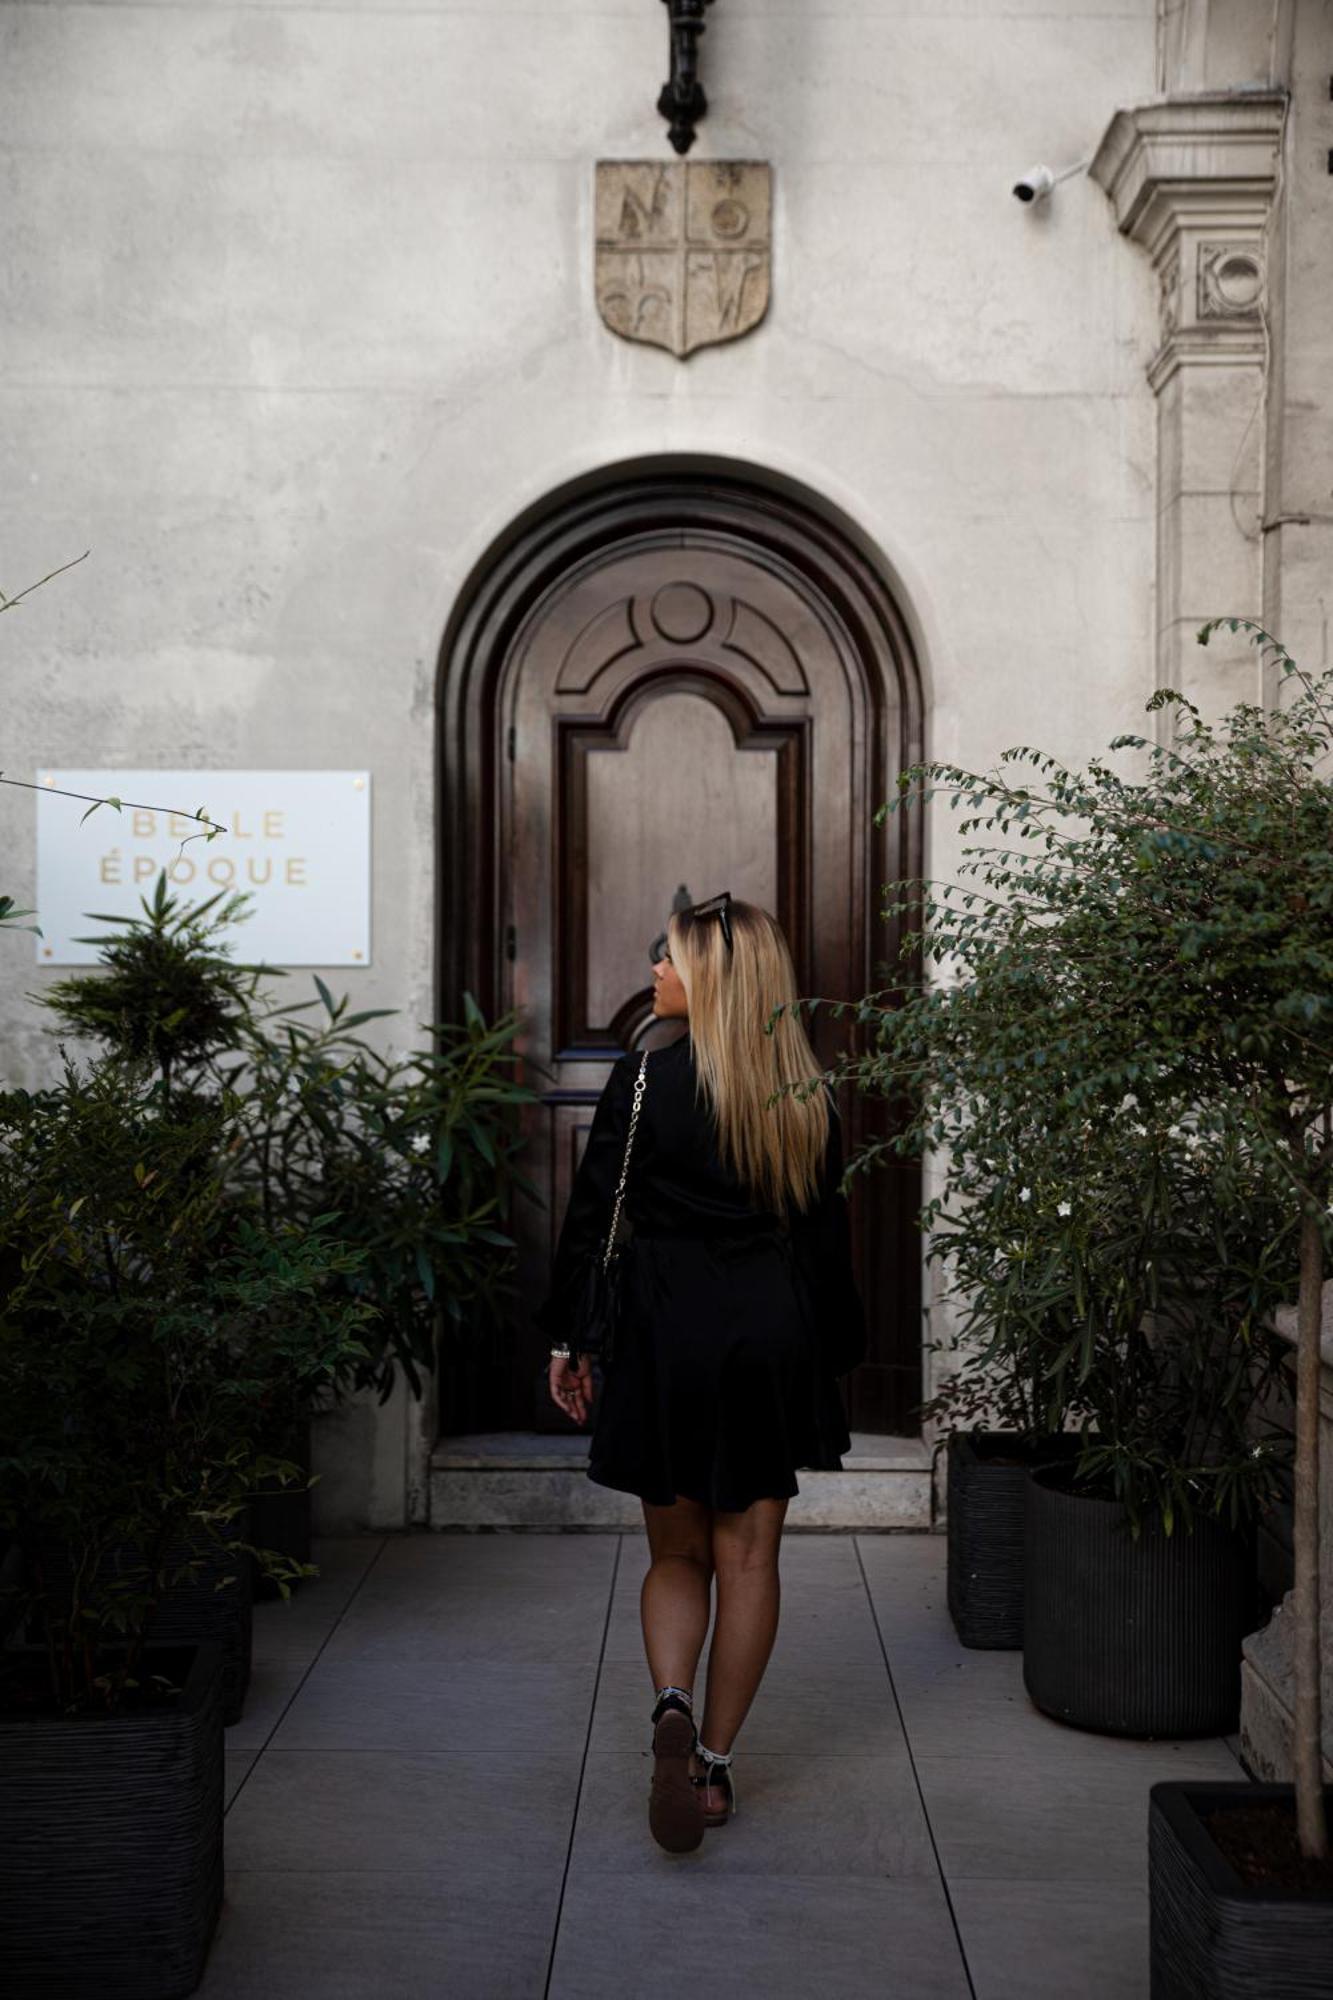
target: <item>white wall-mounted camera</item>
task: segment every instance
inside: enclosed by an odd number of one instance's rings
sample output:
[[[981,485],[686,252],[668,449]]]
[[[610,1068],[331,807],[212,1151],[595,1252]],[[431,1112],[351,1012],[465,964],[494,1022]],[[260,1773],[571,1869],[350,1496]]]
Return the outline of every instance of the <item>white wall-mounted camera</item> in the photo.
[[[1082,160],[1072,166],[1055,173],[1047,166],[1040,163],[1028,168],[1013,185],[1012,193],[1020,202],[1031,203],[1045,200],[1059,183],[1080,172],[1089,164],[1088,160]]]

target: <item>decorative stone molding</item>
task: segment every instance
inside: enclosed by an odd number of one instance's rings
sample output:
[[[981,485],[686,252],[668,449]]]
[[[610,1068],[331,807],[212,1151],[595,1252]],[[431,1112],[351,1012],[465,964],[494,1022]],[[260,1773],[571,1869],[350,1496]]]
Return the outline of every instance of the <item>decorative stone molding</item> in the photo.
[[[1160,291],[1160,341],[1146,374],[1157,401],[1156,685],[1178,688],[1212,717],[1257,693],[1254,651],[1242,637],[1220,637],[1202,657],[1195,638],[1203,620],[1225,613],[1262,614],[1261,530],[1263,426],[1257,423],[1267,353],[1264,236],[1277,181],[1287,97],[1277,91],[1240,91],[1175,97],[1115,113],[1089,169],[1112,203],[1120,231],[1150,256]],[[1160,711],[1156,725],[1163,741],[1173,728],[1169,710]]]
[[[1262,256],[1254,247],[1243,243],[1211,243],[1200,241],[1198,248],[1198,283],[1197,314],[1200,321],[1212,318],[1259,319],[1264,293],[1264,268]]]
[[[1155,391],[1181,366],[1263,360],[1264,232],[1276,180],[1285,101],[1280,92],[1191,95],[1116,113],[1093,159],[1089,174],[1111,199],[1121,231],[1149,252],[1162,290],[1162,344],[1148,371]]]

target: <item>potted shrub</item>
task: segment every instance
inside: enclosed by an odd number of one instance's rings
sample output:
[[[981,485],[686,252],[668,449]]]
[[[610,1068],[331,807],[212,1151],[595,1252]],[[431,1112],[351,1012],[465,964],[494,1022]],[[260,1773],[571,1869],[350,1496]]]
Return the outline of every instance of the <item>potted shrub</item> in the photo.
[[[1073,1385],[1071,1369],[1057,1364],[1075,1302],[1070,1269],[1050,1256],[1022,1173],[998,1171],[995,1123],[990,1115],[969,1124],[942,1165],[943,1185],[923,1210],[927,1260],[940,1271],[939,1302],[953,1309],[954,1338],[934,1346],[953,1355],[952,1369],[920,1414],[942,1429],[946,1456],[947,1606],[960,1643],[973,1648],[1016,1649],[1023,1645],[1026,1476],[1035,1465],[1077,1457],[1083,1439],[1074,1425],[1089,1415]],[[1046,1130],[1039,1125],[1007,1136],[1002,1155],[1031,1173]],[[902,1129],[901,1142],[923,1144],[927,1124],[943,1107],[926,1091],[917,1097],[917,1117]],[[911,1029],[915,995],[894,1015],[900,1050]],[[917,1025],[929,1035],[933,1024],[922,1010]],[[961,1070],[951,1068],[949,1088],[957,1088]]]
[[[194,906],[169,893],[166,871],[160,871],[151,895],[139,898],[142,915],[87,913],[88,919],[111,928],[80,940],[99,946],[97,969],[70,974],[32,995],[37,1004],[57,1015],[60,1025],[118,1058],[152,1067],[163,1109],[223,1101],[225,1087],[212,1070],[217,1057],[236,1047],[260,1000],[262,975],[283,976],[279,969],[235,962],[223,940],[224,930],[247,914],[248,894],[220,892]],[[248,1527],[252,1538],[290,1558],[283,1575],[246,1564],[232,1594],[273,1596],[310,1570],[308,1413],[289,1409],[290,1396],[274,1395],[262,1440],[266,1452],[285,1467],[251,1498]],[[161,1606],[158,1618],[184,1624],[207,1608],[213,1581],[207,1573],[226,1557],[216,1548],[206,1554],[192,1581],[175,1585],[168,1597],[186,1600]],[[239,1713],[234,1685],[226,1702],[229,1721]],[[239,1096],[227,1100],[239,1110]]]
[[[0,1098],[0,1529],[18,1535],[28,1560],[14,1595],[41,1637],[0,1653],[0,1724],[7,1783],[0,1791],[0,1840],[11,1860],[0,1880],[7,1992],[154,1996],[191,1991],[217,1912],[220,1883],[221,1745],[226,1665],[220,1641],[165,1642],[158,1614],[170,1585],[195,1573],[201,1545],[229,1559],[226,1573],[239,1581],[250,1554],[281,1572],[285,1566],[237,1535],[249,1490],[271,1463],[256,1443],[256,1417],[276,1373],[335,1384],[362,1357],[357,1304],[329,1309],[328,1273],[354,1260],[317,1230],[271,1229],[238,1206],[226,1183],[224,1106],[163,1114],[157,1079],[122,1061],[103,1060],[81,1075],[68,1060],[60,1086]]]
[[[476,1336],[493,1320],[514,1260],[505,1224],[511,1193],[519,1185],[516,1108],[533,1094],[516,1081],[515,1016],[488,1024],[468,995],[463,1022],[430,1027],[427,1046],[402,1056],[375,1051],[357,1032],[394,1009],[356,1010],[316,978],[317,998],[277,1006],[261,982],[279,968],[234,964],[222,932],[245,913],[248,895],[215,896],[193,907],[170,895],[163,874],[138,915],[107,917],[98,968],[54,982],[39,998],[70,1029],[122,1057],[152,1063],[167,1103],[226,1103],[233,1114],[227,1138],[231,1185],[268,1223],[310,1224],[321,1215],[359,1255],[328,1275],[331,1297],[365,1307],[360,1334],[366,1350],[339,1393],[374,1387],[385,1402],[400,1369],[418,1399],[436,1365],[441,1325]],[[255,1594],[269,1596],[314,1570],[310,1562],[311,1412],[328,1404],[299,1380],[274,1377],[262,1441],[273,1468],[251,1498],[251,1537],[289,1556],[287,1572],[259,1571]]]
[[[336,1216],[338,1235],[359,1254],[338,1287],[366,1308],[363,1336],[367,1349],[353,1382],[387,1400],[399,1369],[418,1398],[437,1363],[441,1321],[455,1334],[493,1324],[512,1272],[514,1244],[506,1225],[512,1194],[536,1192],[517,1166],[522,1142],[516,1112],[535,1095],[516,1075],[521,1059],[512,1046],[520,1025],[514,1013],[488,1023],[470,995],[465,995],[463,1022],[429,1024],[427,1045],[402,1054],[374,1049],[352,1032],[373,1015],[354,1013],[316,977],[318,1000],[253,1014],[244,1025],[233,1057],[217,1061],[217,1072],[242,1103],[235,1144],[235,1172],[268,1217]],[[319,1004],[316,1025],[297,1018]]]
[[[1319,1744],[1318,1338],[1333,1186],[1333,804],[1327,775],[1333,747],[1333,675],[1307,677],[1268,634],[1242,620],[1277,670],[1274,708],[1238,705],[1214,728],[1171,691],[1159,691],[1148,707],[1175,712],[1169,740],[1117,739],[1138,761],[1132,778],[1099,761],[1078,774],[1033,750],[1009,753],[1019,772],[978,775],[935,766],[928,781],[963,801],[991,842],[979,861],[986,885],[955,905],[943,939],[1005,936],[1023,943],[1009,991],[1027,1005],[995,1067],[1000,1086],[1043,1073],[1052,1117],[1104,1112],[1132,1093],[1146,1108],[1146,1125],[1174,1122],[1220,1150],[1222,1170],[1282,1215],[1275,1232],[1280,1268],[1259,1270],[1249,1304],[1240,1294],[1205,1354],[1183,1314],[1167,1344],[1166,1384],[1178,1410],[1198,1398],[1219,1410],[1240,1359],[1230,1343],[1246,1320],[1256,1334],[1270,1308],[1273,1277],[1298,1294],[1294,1621],[1296,1628],[1294,1786],[1154,1786],[1150,1820],[1154,1995],[1240,1990],[1255,1973],[1270,1990],[1317,1992],[1333,1956],[1333,1900]],[[1157,1464],[1104,1439],[1079,1470],[1146,1492],[1163,1533],[1196,1514],[1240,1524],[1261,1486],[1223,1427],[1219,1446],[1194,1466]],[[1051,1471],[1032,1475],[1032,1490],[1057,1486]]]
[[[874,1027],[873,1047],[839,1072],[911,1107],[890,1144],[933,1155],[938,1191],[924,1211],[928,1255],[944,1272],[943,1300],[956,1303],[960,1363],[924,1412],[949,1421],[949,1607],[964,1643],[1025,1646],[1025,1679],[1037,1705],[1082,1726],[1144,1734],[1233,1727],[1240,1693],[1239,1640],[1252,1626],[1253,1520],[1273,1494],[1280,1443],[1252,1448],[1253,1414],[1280,1373],[1281,1353],[1264,1320],[1283,1295],[1291,1222],[1258,1174],[1217,1136],[1140,1109],[1135,1095],[1061,1040],[1060,927],[1031,925],[1032,893],[1004,900],[1024,859],[974,848],[968,866],[977,888],[904,891],[914,919],[902,952],[947,962],[948,978],[871,997],[858,1010]],[[1194,1611],[1174,1602],[1194,1642],[1182,1649],[1164,1624],[1169,1600],[1157,1599],[1155,1643],[1145,1645],[1137,1598],[1154,1596],[1148,1561],[1101,1576],[1099,1607],[1087,1627],[1134,1633],[1135,1693],[1111,1647],[1089,1656],[1067,1604],[1071,1522],[1106,1518],[1117,1549],[1155,1520],[1159,1537],[1183,1521],[1192,1549],[1169,1560],[1202,1563],[1207,1543],[1230,1580],[1224,1593],[1209,1576]],[[1027,1547],[1036,1499],[1043,1535],[1056,1534],[1056,1547]],[[908,782],[957,787],[957,775],[929,769]],[[1193,1533],[1197,1516],[1225,1514],[1227,1526]],[[1206,1660],[1207,1700],[1186,1669]],[[1078,970],[1088,976],[1090,946],[1081,941]],[[873,1162],[878,1146],[853,1159],[854,1170]]]

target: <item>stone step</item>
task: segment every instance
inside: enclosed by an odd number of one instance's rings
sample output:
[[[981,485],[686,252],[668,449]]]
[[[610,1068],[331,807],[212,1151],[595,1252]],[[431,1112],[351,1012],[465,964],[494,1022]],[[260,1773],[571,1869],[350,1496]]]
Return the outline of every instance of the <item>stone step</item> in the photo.
[[[432,1528],[500,1528],[542,1531],[642,1527],[643,1516],[638,1498],[598,1485],[587,1478],[588,1442],[584,1436],[513,1431],[443,1437],[436,1446],[430,1461],[430,1524]],[[840,1472],[797,1471],[800,1494],[790,1503],[785,1526],[791,1530],[876,1532],[933,1528],[931,1449],[923,1439],[855,1433]]]

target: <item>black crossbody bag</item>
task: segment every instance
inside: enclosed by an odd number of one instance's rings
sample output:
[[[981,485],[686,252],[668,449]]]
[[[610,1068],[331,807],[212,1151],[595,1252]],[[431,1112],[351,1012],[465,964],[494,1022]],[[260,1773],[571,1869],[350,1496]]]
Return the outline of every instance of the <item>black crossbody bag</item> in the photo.
[[[636,1082],[624,1156],[607,1237],[591,1261],[578,1299],[569,1338],[571,1362],[585,1353],[598,1361],[604,1369],[610,1365],[616,1348],[623,1308],[624,1278],[624,1246],[617,1239],[635,1132],[646,1085],[647,1050],[643,1051]]]

